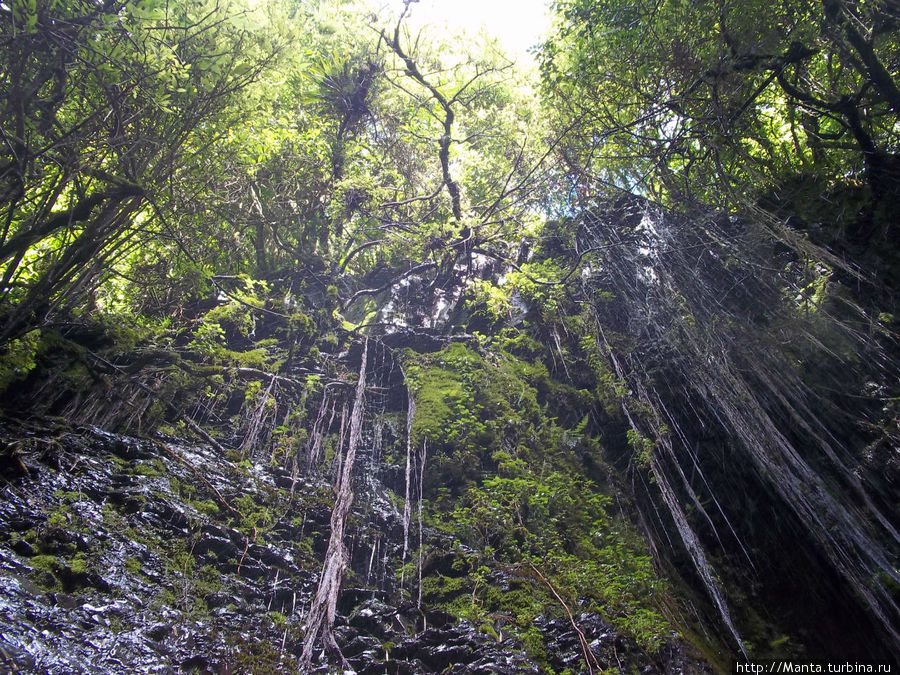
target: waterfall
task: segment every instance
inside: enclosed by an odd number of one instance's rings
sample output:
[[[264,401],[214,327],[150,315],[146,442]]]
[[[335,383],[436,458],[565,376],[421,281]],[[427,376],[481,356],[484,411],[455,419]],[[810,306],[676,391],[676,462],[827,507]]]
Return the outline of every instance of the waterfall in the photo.
[[[406,453],[405,476],[405,497],[403,513],[403,546],[401,562],[401,576],[400,587],[403,588],[405,577],[405,565],[408,552],[409,532],[409,526],[411,515],[411,508],[410,501],[411,493],[410,489],[412,450],[412,427],[415,415],[415,401],[411,391],[408,388],[408,402],[406,432]]]
[[[682,542],[690,557],[698,574],[715,605],[723,622],[729,631],[740,651],[747,656],[742,640],[734,624],[729,607],[714,570],[710,564],[703,546],[690,524],[682,507],[663,470],[658,453],[654,451],[650,457],[650,468],[654,479],[673,519]],[[625,374],[614,352],[606,340],[602,327],[598,325],[598,332],[608,350],[610,358],[618,378],[624,378]],[[643,436],[643,433],[628,407],[623,402],[622,410],[632,430]],[[674,456],[669,439],[665,436],[660,434],[657,441],[666,448],[669,456]],[[647,397],[642,383],[637,382],[641,399],[646,402]],[[693,502],[700,504],[692,493]]]
[[[866,466],[857,427],[874,428],[883,405],[863,388],[884,388],[886,399],[898,381],[897,347],[855,302],[835,293],[830,305],[801,310],[795,298],[803,295],[805,263],[796,251],[772,241],[750,224],[720,217],[678,218],[635,199],[596,208],[582,215],[578,246],[602,249],[602,254],[584,270],[582,281],[588,294],[605,291],[615,299],[592,302],[607,358],[628,392],[623,401],[630,426],[655,442],[648,467],[690,558],[731,635],[740,642],[721,588],[709,566],[709,546],[724,550],[725,544],[697,492],[707,492],[729,536],[749,560],[754,543],[745,544],[738,521],[742,514],[727,511],[733,485],[712,457],[702,457],[694,446],[708,437],[719,438],[767,490],[761,499],[780,498],[818,551],[817,558],[845,580],[850,595],[899,650],[900,611],[889,587],[899,579],[892,563],[899,543],[889,493]],[[846,391],[848,382],[860,383],[857,391]],[[685,514],[684,502],[689,500],[693,514]],[[712,536],[698,536],[698,526]],[[666,476],[677,476],[677,487]],[[691,479],[684,471],[693,466]]]

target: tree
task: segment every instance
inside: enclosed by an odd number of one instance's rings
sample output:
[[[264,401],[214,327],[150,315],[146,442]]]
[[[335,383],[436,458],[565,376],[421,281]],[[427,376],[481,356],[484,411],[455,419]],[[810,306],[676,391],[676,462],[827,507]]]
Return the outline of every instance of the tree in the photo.
[[[385,78],[390,86],[383,93],[378,110],[380,125],[376,139],[384,152],[375,163],[387,183],[374,190],[367,187],[358,212],[357,227],[352,229],[341,265],[345,269],[353,257],[372,247],[374,254],[396,261],[409,270],[436,269],[431,288],[457,287],[460,270],[471,272],[473,255],[478,252],[489,257],[505,257],[513,231],[534,219],[546,148],[542,127],[537,123],[535,101],[528,89],[515,84],[516,70],[492,42],[466,43],[469,53],[459,52],[459,42],[429,43],[409,34],[403,22],[412,4],[407,2],[401,16],[377,33],[391,58],[385,58]]]
[[[25,333],[63,310],[90,307],[96,287],[108,277],[117,260],[167,235],[163,212],[176,191],[175,186],[224,133],[235,95],[252,82],[277,53],[278,46],[263,34],[248,10],[231,3],[170,4],[162,2],[38,2],[17,3],[0,12],[0,41],[3,45],[0,86],[5,104],[0,133],[3,143],[0,160],[0,265],[2,269],[0,344]]]
[[[564,0],[557,4],[558,30],[542,51],[543,82],[548,99],[561,109],[561,123],[575,126],[566,157],[582,174],[580,191],[598,183],[633,189],[669,203],[708,203],[732,210],[752,204],[772,185],[802,174],[816,176],[820,191],[861,180],[869,187],[873,212],[891,200],[897,189],[898,122],[900,115],[896,66],[900,50],[897,30],[900,14],[892,3],[794,0],[778,4],[726,0],[639,2]],[[890,237],[892,219],[883,219],[878,227],[861,226],[860,237]]]

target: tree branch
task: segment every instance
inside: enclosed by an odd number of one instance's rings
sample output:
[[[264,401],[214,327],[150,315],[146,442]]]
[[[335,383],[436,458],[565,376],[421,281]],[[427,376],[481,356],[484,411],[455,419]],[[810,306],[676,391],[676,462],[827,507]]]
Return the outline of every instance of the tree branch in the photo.
[[[452,105],[454,99],[449,100],[433,85],[426,78],[419,69],[417,64],[413,58],[406,54],[400,43],[400,28],[408,3],[394,31],[393,37],[389,37],[381,30],[380,35],[395,54],[404,62],[407,74],[425,88],[438,103],[444,112],[442,123],[444,133],[439,140],[439,158],[441,165],[443,181],[450,193],[453,216],[458,221],[462,221],[461,195],[459,186],[453,178],[450,169],[449,151],[452,140],[452,129],[455,117]]]
[[[419,271],[438,266],[434,261],[429,261],[413,267],[396,277],[387,283],[379,287],[362,289],[356,292],[346,301],[342,305],[341,310],[345,311],[356,299],[365,295],[375,295],[390,288],[395,284],[405,278]]]
[[[145,196],[143,188],[133,184],[123,184],[112,189],[96,192],[82,199],[73,207],[65,211],[54,215],[46,220],[40,225],[34,225],[26,230],[19,232],[0,247],[0,263],[14,255],[26,251],[29,247],[57,231],[75,222],[81,222],[89,219],[95,207],[108,200],[115,204],[129,197],[141,197]]]

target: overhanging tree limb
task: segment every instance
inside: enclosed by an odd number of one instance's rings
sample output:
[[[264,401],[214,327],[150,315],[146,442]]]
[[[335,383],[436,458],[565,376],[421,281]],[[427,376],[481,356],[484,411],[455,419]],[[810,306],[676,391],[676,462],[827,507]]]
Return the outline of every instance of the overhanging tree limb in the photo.
[[[408,6],[407,4],[396,26],[392,36],[387,35],[384,31],[380,31],[381,37],[396,55],[402,60],[406,67],[406,73],[427,90],[437,102],[443,112],[443,119],[439,119],[444,132],[439,141],[439,153],[443,182],[450,194],[453,216],[458,221],[462,220],[461,194],[459,186],[452,176],[450,169],[450,147],[452,143],[452,130],[455,119],[453,105],[459,92],[454,97],[449,99],[423,75],[414,59],[407,54],[400,43],[400,28]],[[464,86],[469,86],[471,81]]]
[[[145,196],[143,188],[137,185],[129,184],[123,184],[111,189],[94,193],[80,200],[71,208],[50,217],[42,223],[33,225],[18,233],[0,247],[0,262],[4,262],[13,256],[26,250],[31,246],[61,229],[73,223],[88,220],[96,207],[104,202],[117,203],[129,197],[141,197]]]

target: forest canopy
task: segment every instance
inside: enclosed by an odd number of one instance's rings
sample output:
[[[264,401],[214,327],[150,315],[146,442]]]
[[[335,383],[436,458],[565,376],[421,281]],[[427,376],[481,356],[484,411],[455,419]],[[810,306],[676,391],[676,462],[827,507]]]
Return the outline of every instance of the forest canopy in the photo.
[[[426,266],[445,278],[458,260],[477,252],[503,262],[516,255],[516,232],[531,231],[549,214],[563,214],[584,197],[630,190],[681,210],[704,203],[738,213],[762,213],[778,225],[788,211],[796,229],[834,217],[812,240],[880,269],[885,263],[865,254],[897,233],[889,209],[897,196],[899,16],[889,3],[787,2],[775,8],[744,2],[665,3],[568,1],[555,4],[556,27],[540,49],[540,87],[485,36],[460,40],[410,33],[404,20],[413,3],[398,17],[349,3],[270,3],[60,2],[30,0],[3,5],[2,242],[3,342],[20,337],[53,316],[101,305],[164,318],[190,295],[208,293],[216,275],[261,275],[316,259],[350,273],[388,267],[401,273]],[[345,304],[366,288],[340,289]]]
[[[390,505],[404,508],[400,590],[412,580],[411,505],[418,506],[418,595],[465,619],[515,615],[523,636],[546,605],[584,602],[652,652],[663,644],[667,626],[700,632],[711,653],[772,655],[789,639],[799,655],[810,645],[897,644],[896,504],[898,420],[897,286],[900,281],[896,204],[900,196],[900,8],[890,0],[555,0],[548,34],[534,49],[535,66],[517,62],[485,31],[453,35],[415,27],[416,0],[385,7],[360,0],[1,0],[0,10],[0,404],[14,416],[45,415],[129,433],[192,435],[236,463],[262,460],[291,473],[290,499],[299,475],[339,477],[326,567],[332,574],[302,655],[308,667],[320,639],[330,649],[343,560],[342,535],[352,509],[352,460],[392,433],[408,445],[384,455],[397,480]],[[453,575],[422,575],[425,530],[454,542]],[[235,508],[219,494],[210,507],[243,516],[247,549],[268,517],[250,499]],[[540,586],[542,595],[495,593],[488,580],[499,571]],[[820,576],[836,587],[842,624],[827,624],[830,595],[804,596]],[[806,549],[780,555],[796,537]]]
[[[137,3],[17,2],[3,8],[3,239],[0,250],[3,267],[4,341],[19,337],[52,316],[100,304],[164,317],[188,296],[207,292],[214,275],[262,274],[317,258],[344,271],[430,266],[445,273],[450,260],[486,242],[508,243],[511,228],[536,219],[538,167],[546,148],[536,100],[495,45],[432,41],[409,33],[401,17],[375,17],[351,3],[243,5],[232,1],[185,5],[150,1]]]

